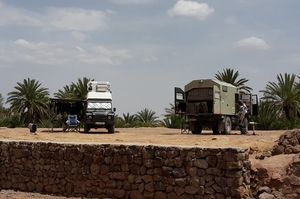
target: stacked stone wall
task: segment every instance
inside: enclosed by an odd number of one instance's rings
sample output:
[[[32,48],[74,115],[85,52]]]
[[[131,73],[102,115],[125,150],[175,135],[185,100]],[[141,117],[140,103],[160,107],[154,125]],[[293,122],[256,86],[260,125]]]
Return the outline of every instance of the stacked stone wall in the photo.
[[[250,164],[248,151],[234,148],[221,149],[201,148],[188,148],[157,146],[115,145],[85,145],[32,142],[7,142],[1,141],[0,146],[0,189],[11,189],[29,192],[35,192],[65,196],[71,196],[105,198],[156,198],[160,199],[167,198],[216,198],[220,199],[231,198],[246,198],[250,193],[249,189],[250,183]]]

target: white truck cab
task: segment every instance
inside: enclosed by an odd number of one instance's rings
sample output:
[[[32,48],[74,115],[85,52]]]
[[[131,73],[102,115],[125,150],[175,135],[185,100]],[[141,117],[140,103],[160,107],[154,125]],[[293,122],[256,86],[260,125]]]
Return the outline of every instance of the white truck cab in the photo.
[[[88,91],[86,103],[85,118],[85,122],[84,131],[87,132],[92,128],[107,128],[109,133],[114,133],[115,125],[115,108],[112,108],[112,94],[110,86],[110,83],[105,81],[94,81],[94,80],[88,82]]]

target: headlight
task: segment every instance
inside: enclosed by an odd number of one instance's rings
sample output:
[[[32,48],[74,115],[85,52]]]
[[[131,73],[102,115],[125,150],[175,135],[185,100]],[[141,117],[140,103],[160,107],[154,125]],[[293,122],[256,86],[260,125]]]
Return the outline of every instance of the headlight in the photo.
[[[92,115],[90,115],[89,114],[88,119],[92,119]]]
[[[109,115],[108,116],[108,120],[111,120],[112,117]]]

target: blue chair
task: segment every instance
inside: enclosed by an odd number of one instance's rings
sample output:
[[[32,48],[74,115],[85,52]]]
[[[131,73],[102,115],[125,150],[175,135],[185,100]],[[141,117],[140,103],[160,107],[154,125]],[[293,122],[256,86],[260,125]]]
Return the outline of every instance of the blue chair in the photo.
[[[68,115],[68,118],[66,122],[66,127],[65,131],[80,131],[80,122],[77,118],[77,115]]]

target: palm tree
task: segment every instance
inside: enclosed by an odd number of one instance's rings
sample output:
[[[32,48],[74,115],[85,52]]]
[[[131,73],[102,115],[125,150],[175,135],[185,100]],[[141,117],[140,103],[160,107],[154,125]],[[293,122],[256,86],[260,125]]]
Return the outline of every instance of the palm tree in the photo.
[[[75,87],[72,85],[68,85],[64,86],[62,90],[59,89],[57,93],[54,93],[54,95],[56,98],[63,99],[76,99],[77,97],[75,91]]]
[[[257,122],[260,129],[265,130],[279,129],[283,128],[282,123],[278,121],[282,121],[282,112],[278,111],[278,110],[273,108],[271,103],[270,103],[266,101],[261,101],[259,105],[258,114],[255,119],[256,123]]]
[[[175,108],[174,104],[170,103],[169,104],[170,107],[169,108],[165,108],[165,114],[166,112],[165,116],[168,116],[175,115]]]
[[[85,100],[87,96],[88,90],[88,85],[87,85],[90,80],[89,78],[83,77],[81,80],[79,77],[76,83],[72,82],[71,86],[75,87],[74,88],[74,92],[76,96],[77,99]]]
[[[130,115],[130,113],[124,114],[123,112],[123,116],[124,117],[120,118],[120,122],[122,125],[122,126],[126,128],[133,127],[135,126],[137,122],[136,115]]]
[[[165,108],[165,115],[164,113],[165,118],[163,119],[162,124],[164,127],[171,128],[181,128],[183,124],[184,120],[184,118],[180,116],[175,114],[175,106],[171,103],[168,105],[170,106],[169,108]]]
[[[154,127],[158,126],[159,122],[157,119],[158,119],[158,117],[154,115],[157,114],[153,111],[146,108],[140,111],[136,114],[136,119],[139,125],[143,127]]]
[[[223,81],[231,84],[237,87],[243,92],[250,93],[250,91],[253,89],[245,85],[249,80],[244,78],[241,79],[237,79],[239,78],[239,73],[238,71],[234,71],[234,69],[227,68],[222,71],[221,73],[219,70],[217,74],[215,74],[215,78],[221,81]]]
[[[3,107],[3,102],[4,100],[0,92],[0,111]]]
[[[296,118],[296,117],[300,111],[300,97],[299,99],[300,94],[299,83],[296,82],[296,75],[294,74],[289,74],[285,73],[284,75],[281,74],[277,75],[277,82],[268,82],[265,89],[266,90],[262,90],[263,95],[262,99],[272,104],[272,107],[284,113],[286,117],[289,121]]]
[[[8,93],[8,97],[7,102],[11,104],[10,111],[11,113],[16,114],[20,114],[20,115],[25,117],[25,122],[34,122],[35,120],[39,120],[42,116],[46,114],[48,109],[48,99],[49,93],[47,88],[42,87],[40,82],[34,79],[27,78],[29,79],[23,79],[23,83],[18,82],[16,87],[15,85],[15,91]]]
[[[87,85],[90,80],[89,78],[83,77],[82,79],[78,78],[77,82],[73,82],[69,85],[64,86],[63,89],[59,89],[54,95],[56,98],[63,99],[78,99],[85,100],[87,96],[88,90],[88,85]]]

